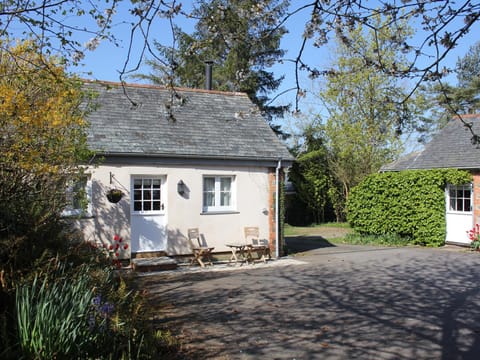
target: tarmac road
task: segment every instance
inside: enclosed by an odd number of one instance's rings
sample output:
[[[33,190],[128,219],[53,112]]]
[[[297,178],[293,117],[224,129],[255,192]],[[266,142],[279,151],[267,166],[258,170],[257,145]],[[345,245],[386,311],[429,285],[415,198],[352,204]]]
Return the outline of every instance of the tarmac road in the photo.
[[[323,246],[311,249],[288,260],[276,260],[271,263],[279,266],[254,266],[228,271],[203,271],[194,273],[152,274],[142,278],[151,294],[152,303],[159,305],[157,321],[159,325],[171,327],[183,339],[189,358],[200,359],[470,359],[480,359],[480,254],[464,250],[430,249],[413,247],[393,248],[354,246],[334,246],[328,243]]]

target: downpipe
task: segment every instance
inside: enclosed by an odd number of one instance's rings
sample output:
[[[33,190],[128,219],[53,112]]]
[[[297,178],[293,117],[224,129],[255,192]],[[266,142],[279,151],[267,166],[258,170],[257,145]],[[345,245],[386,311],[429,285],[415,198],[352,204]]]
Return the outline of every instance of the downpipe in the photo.
[[[279,234],[280,226],[280,221],[279,217],[280,213],[279,209],[280,199],[280,183],[279,178],[280,170],[282,165],[282,161],[283,160],[279,159],[277,164],[276,171],[276,189],[275,210],[275,222],[276,230],[275,232],[276,236],[275,243],[276,241],[275,252],[275,257],[279,259],[280,253],[280,248],[279,250],[280,240]]]

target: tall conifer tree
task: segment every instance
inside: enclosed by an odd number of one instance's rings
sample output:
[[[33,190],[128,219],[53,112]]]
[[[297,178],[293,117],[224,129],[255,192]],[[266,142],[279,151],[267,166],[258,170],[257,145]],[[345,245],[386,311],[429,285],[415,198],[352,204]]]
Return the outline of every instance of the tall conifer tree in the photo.
[[[282,116],[287,107],[270,105],[269,94],[278,88],[283,78],[278,78],[268,69],[285,54],[280,48],[280,40],[286,31],[279,21],[285,13],[288,3],[283,0],[267,0],[263,1],[245,0],[202,0],[192,15],[198,19],[194,34],[187,34],[176,27],[175,34],[178,45],[174,48],[165,47],[156,42],[156,46],[162,55],[163,61],[153,60],[148,62],[154,71],[150,74],[140,76],[155,82],[153,83],[196,88],[203,88],[205,83],[205,61],[213,61],[213,88],[219,90],[245,92],[260,109],[269,122],[276,116]]]

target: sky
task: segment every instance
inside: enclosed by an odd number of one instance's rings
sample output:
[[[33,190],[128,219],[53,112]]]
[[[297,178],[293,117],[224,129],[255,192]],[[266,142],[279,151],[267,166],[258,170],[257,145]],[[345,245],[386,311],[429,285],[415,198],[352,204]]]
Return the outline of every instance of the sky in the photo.
[[[72,71],[85,78],[112,81],[119,81],[119,73],[124,65],[130,34],[130,26],[127,19],[125,23],[116,23],[113,28],[116,37],[121,41],[118,47],[106,41],[102,42],[98,48],[91,52],[87,51],[81,66],[71,68]],[[301,45],[304,26],[310,15],[309,10],[304,10],[296,15],[285,24],[288,32],[282,40],[281,48],[287,52],[285,58],[295,58]],[[276,65],[272,69],[278,77],[286,77],[281,86],[273,97],[295,87],[294,64],[287,61]],[[151,33],[151,39],[159,40],[165,45],[171,45],[172,39],[169,31],[169,24],[164,20],[160,20]],[[318,50],[310,46],[305,49],[305,60],[316,65],[323,62],[327,57]],[[174,19],[175,23],[181,27],[184,32],[194,32],[194,20],[179,16]],[[295,92],[291,91],[278,98],[277,102],[293,102],[295,98]],[[183,7],[187,12],[191,7],[192,1],[182,1]],[[142,64],[138,73],[149,73],[150,68]],[[125,20],[130,16],[125,10],[120,9],[117,17],[125,16]],[[126,82],[141,82],[141,80],[130,78]],[[293,0],[293,7],[304,1]],[[133,58],[129,68],[134,67],[137,63]],[[88,42],[88,36],[81,41]],[[142,42],[140,38],[138,43]]]
[[[117,15],[117,19],[124,17],[125,22],[118,22],[114,24],[113,30],[117,38],[121,40],[119,48],[107,42],[102,42],[94,52],[87,52],[82,66],[70,69],[85,78],[112,81],[119,81],[119,72],[124,66],[130,32],[130,25],[128,21],[128,14],[125,9],[120,8]],[[287,51],[285,58],[295,58],[301,45],[304,26],[310,15],[310,10],[308,9],[297,14],[286,22],[285,26],[289,32],[284,37],[281,44],[281,48]],[[287,61],[276,65],[272,69],[277,77],[284,76],[285,78],[280,87],[275,94],[271,94],[271,98],[278,96],[274,103],[278,104],[294,104],[295,98],[295,91],[289,91],[284,94],[280,95],[287,90],[295,87],[295,80],[293,63]],[[477,23],[474,28],[457,46],[442,64],[449,68],[453,68],[459,57],[463,56],[471,45],[480,40],[480,24]],[[331,44],[319,49],[314,47],[309,42],[305,50],[303,59],[307,63],[314,66],[326,67],[332,61]],[[167,20],[163,19],[152,29],[150,38],[159,40],[166,45],[171,44],[171,37]],[[300,103],[303,114],[313,110],[318,106],[316,96],[309,96]],[[186,33],[194,30],[194,21],[178,17],[174,20]],[[301,74],[301,86],[309,91],[315,91],[315,83],[308,79],[307,74]],[[189,11],[192,1],[182,1],[184,10]],[[136,48],[133,52],[134,57],[130,64],[130,68],[136,64],[135,56],[141,50]],[[149,68],[141,63],[139,73],[149,73]],[[306,2],[298,0],[291,0],[292,8]],[[455,77],[450,75],[449,81],[455,84]],[[127,78],[127,82],[140,82],[139,80]],[[417,34],[419,40],[422,34]],[[287,116],[286,122],[290,121]],[[89,39],[85,38],[85,42]]]

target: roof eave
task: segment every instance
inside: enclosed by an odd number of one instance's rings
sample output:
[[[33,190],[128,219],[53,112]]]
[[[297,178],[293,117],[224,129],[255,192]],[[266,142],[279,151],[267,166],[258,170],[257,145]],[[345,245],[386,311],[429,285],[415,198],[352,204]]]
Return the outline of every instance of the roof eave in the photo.
[[[287,157],[267,157],[235,156],[221,156],[209,155],[187,154],[152,153],[110,152],[97,152],[97,155],[107,158],[137,158],[160,159],[191,160],[232,161],[251,162],[270,163],[276,166],[280,160],[282,167],[290,167],[295,159],[291,156]]]
[[[411,167],[403,168],[397,169],[399,168],[394,168],[380,169],[380,172],[397,172],[411,170],[424,170],[445,169],[453,169],[469,171],[473,171],[480,170],[480,165],[476,166],[450,166],[428,167]]]

